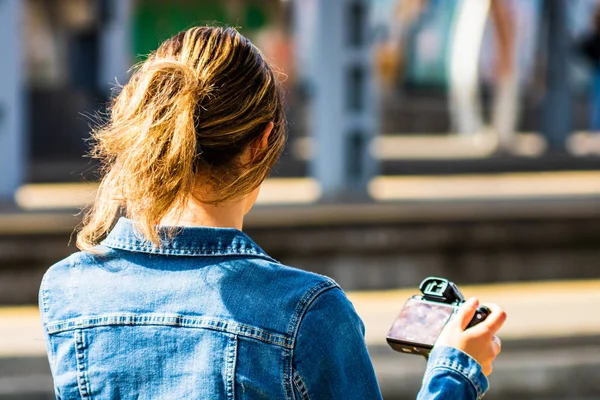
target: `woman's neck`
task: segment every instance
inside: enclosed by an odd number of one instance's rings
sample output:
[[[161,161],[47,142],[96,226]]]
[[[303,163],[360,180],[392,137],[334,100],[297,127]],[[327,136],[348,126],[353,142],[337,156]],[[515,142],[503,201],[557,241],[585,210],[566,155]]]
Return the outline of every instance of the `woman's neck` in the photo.
[[[242,201],[225,205],[207,205],[199,202],[192,198],[189,198],[184,208],[170,210],[160,221],[160,225],[165,226],[198,227],[213,227],[242,229],[243,221],[245,215],[247,211],[246,201]]]

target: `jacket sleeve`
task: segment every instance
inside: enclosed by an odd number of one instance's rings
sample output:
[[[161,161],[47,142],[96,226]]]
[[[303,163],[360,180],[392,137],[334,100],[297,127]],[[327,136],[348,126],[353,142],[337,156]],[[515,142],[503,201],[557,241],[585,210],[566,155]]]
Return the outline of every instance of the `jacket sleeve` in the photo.
[[[304,400],[331,399],[382,399],[371,360],[369,356],[364,338],[364,326],[351,303],[339,287],[333,287],[319,294],[308,307],[299,325],[293,355],[293,383],[297,398]]]
[[[489,385],[488,380],[482,372],[480,365],[472,358],[465,353],[452,347],[443,346],[441,347],[434,347],[429,358],[421,389],[416,400],[426,400],[481,399],[488,389]]]

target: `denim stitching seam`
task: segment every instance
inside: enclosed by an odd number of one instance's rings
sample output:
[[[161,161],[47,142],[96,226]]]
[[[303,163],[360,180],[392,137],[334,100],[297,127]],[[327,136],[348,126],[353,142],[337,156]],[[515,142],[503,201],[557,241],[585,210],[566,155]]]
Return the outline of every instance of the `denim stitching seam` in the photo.
[[[430,369],[428,376],[432,374],[436,369],[446,369],[452,371],[458,372],[462,376],[469,382],[470,382],[474,389],[476,393],[477,399],[481,399],[483,396],[482,389],[476,380],[470,378],[469,373],[461,366],[454,362],[444,361]]]
[[[295,344],[295,341],[300,322],[306,311],[312,302],[323,292],[335,287],[339,287],[336,283],[329,279],[316,285],[309,290],[298,303],[290,322],[288,329],[288,336],[290,336]]]
[[[227,365],[226,388],[226,393],[227,399],[235,399],[235,372],[237,357],[237,350],[238,342],[237,335],[231,334],[229,339],[227,349],[227,357],[226,361]]]
[[[115,314],[111,315],[86,318],[79,318],[53,322],[47,325],[48,334],[55,334],[64,331],[113,325],[159,325],[178,326],[192,328],[206,328],[230,333],[259,340],[268,343],[287,348],[291,348],[293,344],[292,340],[284,335],[268,332],[258,328],[238,323],[216,319],[204,318],[187,317],[176,315],[146,315],[124,314]]]
[[[75,330],[74,334],[75,338],[76,348],[76,353],[77,379],[79,391],[82,399],[91,399],[91,395],[86,371],[87,365],[87,361],[85,355],[86,345],[84,335],[81,330]]]
[[[300,394],[302,400],[310,400],[310,396],[309,396],[307,387],[302,379],[301,375],[296,371],[294,371],[294,383]]]
[[[284,388],[286,400],[294,400],[293,384],[292,379],[292,375],[290,372],[292,368],[291,365],[291,350],[287,349],[282,353],[283,359],[283,374]]]
[[[262,251],[260,251],[253,246],[247,248],[243,248],[238,246],[238,248],[228,248],[224,250],[215,250],[195,248],[169,249],[159,248],[152,246],[148,246],[140,245],[139,242],[115,238],[107,239],[101,243],[106,246],[118,249],[141,252],[145,252],[153,254],[174,255],[201,256],[217,256],[240,255],[246,256],[250,255],[266,259],[273,262],[278,262]]]
[[[312,287],[302,298],[298,303],[290,321],[288,328],[288,336],[291,337],[292,343],[292,347],[289,356],[289,363],[293,365],[293,350],[296,342],[296,338],[300,323],[300,322],[306,311],[315,299],[322,293],[332,288],[339,287],[333,280],[328,279]],[[293,385],[294,378],[292,373],[289,378],[293,381],[289,383]],[[293,399],[293,391],[290,386],[290,393]],[[286,389],[288,385],[288,380],[286,375]]]
[[[42,301],[42,309],[44,314],[44,318],[46,318],[46,314],[49,310],[48,301],[48,291],[46,288],[46,275],[44,275],[40,284]]]

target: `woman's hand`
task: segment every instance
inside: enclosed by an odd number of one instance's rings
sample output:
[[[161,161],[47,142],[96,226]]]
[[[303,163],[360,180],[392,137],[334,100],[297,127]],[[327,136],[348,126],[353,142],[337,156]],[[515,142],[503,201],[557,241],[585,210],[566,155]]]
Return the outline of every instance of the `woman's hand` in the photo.
[[[501,350],[500,339],[494,335],[500,328],[506,320],[506,313],[498,306],[494,304],[486,304],[491,311],[488,317],[480,323],[468,329],[465,329],[473,317],[479,305],[479,301],[475,298],[471,298],[463,304],[454,317],[449,321],[436,342],[435,346],[448,346],[456,348],[468,354],[481,365],[483,373],[488,377],[492,372],[492,362]]]

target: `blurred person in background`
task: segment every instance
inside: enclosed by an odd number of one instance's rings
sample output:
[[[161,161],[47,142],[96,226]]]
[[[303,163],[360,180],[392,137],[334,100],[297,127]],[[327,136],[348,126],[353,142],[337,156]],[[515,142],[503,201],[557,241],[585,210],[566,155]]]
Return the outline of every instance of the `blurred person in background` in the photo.
[[[491,18],[494,26],[494,37],[496,41],[494,81],[494,99],[491,125],[497,137],[499,151],[511,152],[513,149],[518,120],[518,112],[520,98],[518,70],[516,60],[516,33],[514,10],[516,1],[508,2],[500,0],[492,0],[490,9]]]
[[[513,144],[516,127],[519,101],[515,57],[515,28],[509,0],[489,0],[485,1],[469,0],[461,0],[457,7],[450,54],[449,71],[450,109],[456,131],[461,134],[473,134],[481,132],[484,126],[482,110],[479,93],[479,68],[481,48],[484,38],[485,28],[488,18],[493,23],[494,59],[492,79],[494,96],[492,110],[491,127],[496,137],[499,151],[510,151]]]
[[[363,323],[340,287],[332,279],[279,264],[241,231],[245,215],[255,202],[261,185],[284,147],[286,132],[280,81],[258,49],[232,28],[194,27],[167,40],[141,64],[113,102],[109,122],[95,131],[95,156],[104,161],[105,168],[95,204],[87,213],[76,242],[81,251],[55,264],[45,273],[40,290],[40,307],[57,398],[230,399],[381,399],[381,395],[365,343]],[[487,390],[493,361],[501,348],[494,335],[504,322],[505,312],[491,304],[492,314],[483,323],[465,330],[479,303],[472,298],[447,325],[430,356],[419,399],[479,399]]]
[[[389,97],[392,90],[397,88],[397,78],[410,80],[417,84],[430,84],[447,86],[452,130],[459,134],[468,136],[484,132],[486,128],[480,96],[480,64],[484,56],[493,59],[491,65],[485,65],[492,72],[486,76],[491,84],[493,93],[493,100],[490,126],[496,138],[498,150],[510,152],[513,146],[518,120],[520,95],[519,86],[524,71],[520,71],[517,56],[530,49],[521,49],[517,42],[517,35],[524,36],[529,26],[518,26],[517,12],[535,8],[535,0],[526,4],[512,0],[460,0],[453,2],[438,0],[395,0],[386,17],[387,33],[376,49],[376,60],[384,98]],[[486,30],[489,25],[492,29],[492,35],[486,36]]]

